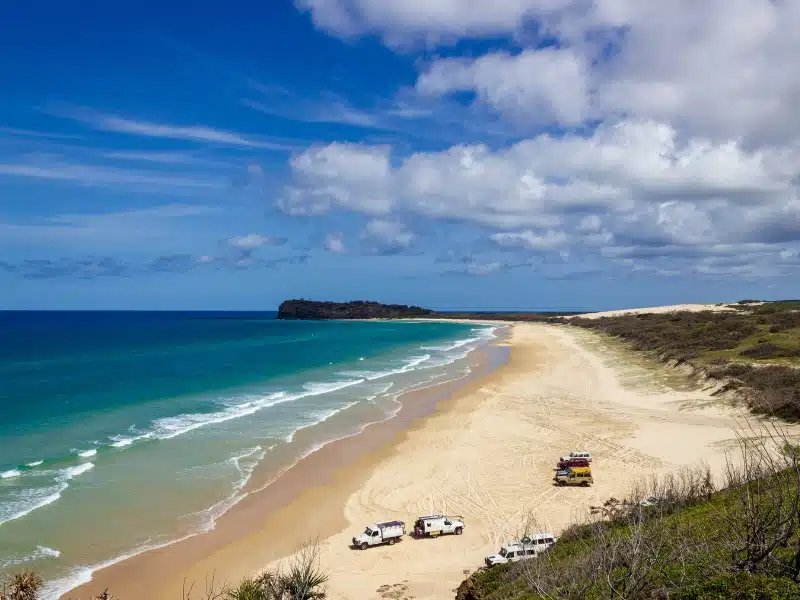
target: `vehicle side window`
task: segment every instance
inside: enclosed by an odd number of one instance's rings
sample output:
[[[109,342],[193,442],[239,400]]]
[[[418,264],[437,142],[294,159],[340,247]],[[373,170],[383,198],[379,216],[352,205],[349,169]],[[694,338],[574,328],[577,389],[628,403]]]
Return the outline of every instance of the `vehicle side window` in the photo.
[[[444,524],[447,526],[450,526],[451,524],[451,522],[446,520],[445,522],[444,520]]]
[[[515,555],[515,553],[513,552],[509,552],[506,554],[506,558],[509,559],[513,558]]]
[[[379,534],[379,533],[380,532],[376,531],[371,535],[376,536],[380,535]]]

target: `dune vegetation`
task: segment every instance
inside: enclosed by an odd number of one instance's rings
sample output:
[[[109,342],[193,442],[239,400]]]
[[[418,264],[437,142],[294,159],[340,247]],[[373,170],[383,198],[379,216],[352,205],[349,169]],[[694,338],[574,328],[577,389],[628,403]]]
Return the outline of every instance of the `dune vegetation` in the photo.
[[[774,415],[789,420],[800,420],[800,301],[762,302],[745,300],[732,306],[734,310],[719,312],[685,312],[627,315],[594,319],[575,318],[561,322],[597,331],[626,341],[636,350],[648,352],[660,359],[689,364],[707,377],[726,382],[725,391],[734,391],[755,413]]]

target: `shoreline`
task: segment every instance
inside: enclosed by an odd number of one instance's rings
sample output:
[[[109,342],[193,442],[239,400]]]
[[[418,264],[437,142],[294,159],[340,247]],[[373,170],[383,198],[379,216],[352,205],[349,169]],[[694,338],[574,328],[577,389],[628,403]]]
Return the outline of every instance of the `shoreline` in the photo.
[[[344,487],[355,487],[377,460],[371,455],[382,455],[415,424],[438,411],[440,405],[482,383],[487,376],[503,369],[508,363],[509,323],[469,320],[470,323],[500,326],[500,331],[490,343],[475,350],[468,355],[471,372],[463,376],[405,392],[398,397],[399,411],[383,420],[368,423],[358,432],[325,442],[299,458],[292,464],[267,478],[253,476],[244,490],[246,496],[216,519],[214,529],[197,533],[109,561],[92,572],[91,580],[51,597],[65,600],[95,595],[107,589],[118,598],[137,598],[145,588],[151,600],[182,598],[193,581],[195,591],[205,587],[209,577],[217,581],[235,581],[258,570],[276,558],[292,554],[300,543],[315,538],[321,539],[342,531],[346,524],[345,516],[332,514],[330,490],[337,487],[339,499]],[[307,514],[296,519],[304,523],[302,536],[297,530],[277,537],[274,532],[286,518],[297,517],[296,503],[304,505],[307,497],[314,504],[326,504],[325,518],[308,518]],[[229,557],[231,548],[253,538],[268,539],[267,548],[262,543],[258,552],[249,554],[247,559]],[[258,523],[258,531],[253,531],[253,523]],[[300,430],[300,438],[308,433]]]

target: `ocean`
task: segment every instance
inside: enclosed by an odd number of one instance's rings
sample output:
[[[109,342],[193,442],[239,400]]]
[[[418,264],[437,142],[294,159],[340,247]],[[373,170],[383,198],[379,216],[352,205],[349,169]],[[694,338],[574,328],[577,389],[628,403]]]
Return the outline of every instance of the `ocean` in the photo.
[[[277,321],[272,313],[80,312],[0,312],[0,576],[28,567],[45,576],[49,599],[89,579],[93,570],[139,552],[213,528],[217,518],[258,485],[262,487],[302,457],[330,441],[360,432],[367,424],[391,418],[400,408],[399,398],[404,392],[469,375],[471,352],[494,339],[498,328],[483,325],[442,322]]]

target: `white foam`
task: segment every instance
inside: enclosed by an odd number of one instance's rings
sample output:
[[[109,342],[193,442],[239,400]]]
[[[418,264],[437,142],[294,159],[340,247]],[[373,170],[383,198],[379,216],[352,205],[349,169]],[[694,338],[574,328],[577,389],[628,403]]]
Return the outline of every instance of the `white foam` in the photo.
[[[347,403],[341,406],[328,409],[323,409],[307,413],[305,416],[314,420],[313,426],[326,421],[335,415],[344,411],[354,406],[360,402],[359,400]]]
[[[252,414],[267,407],[295,399],[284,392],[278,392],[262,398],[231,406],[222,411],[210,413],[187,414],[159,419],[154,421],[155,435],[158,439],[170,439],[208,425],[220,423]]]
[[[60,551],[47,547],[38,545],[33,552],[27,555],[19,556],[14,556],[4,561],[0,562],[0,568],[5,568],[15,566],[45,558],[56,558],[62,555]]]
[[[91,462],[87,462],[82,464],[66,468],[59,471],[60,474],[57,478],[57,480],[66,482],[94,468],[95,464]]]
[[[78,452],[77,455],[82,458],[88,458],[96,455],[97,453],[97,448],[92,448],[94,449],[90,449]]]
[[[70,480],[94,468],[94,463],[86,462],[81,464],[56,471],[54,485],[44,488],[34,488],[21,490],[15,494],[15,498],[0,507],[0,525],[26,516],[33,512],[58,500],[69,485]]]
[[[432,350],[436,351],[445,352],[450,351],[481,340],[481,337],[473,337],[460,340],[456,341],[452,343],[440,345],[430,346],[422,346],[421,349],[428,350]]]
[[[111,447],[118,448],[123,448],[127,447],[131,445],[137,441],[144,439],[149,439],[154,437],[154,433],[149,433],[145,434],[131,437],[119,436],[114,436],[109,439],[115,440],[110,444]]]
[[[366,380],[363,378],[359,378],[333,382],[307,383],[303,387],[307,392],[297,397],[302,397],[314,395],[320,395],[340,390],[341,389],[362,383]]]
[[[38,460],[40,461],[36,461],[29,463],[26,464],[27,467],[31,467],[31,468],[39,466],[45,462],[42,460]]]
[[[0,473],[0,479],[7,479],[17,477],[22,475],[21,471],[17,469],[11,469]]]
[[[0,525],[22,518],[38,509],[48,505],[54,502],[60,498],[61,494],[69,485],[65,483],[61,483],[57,486],[53,486],[42,490],[24,490],[20,495],[19,499],[7,503],[0,507]]]
[[[345,371],[338,374],[346,376],[358,377],[370,381],[408,372],[431,359],[431,354],[424,354],[424,355],[412,357],[402,366],[396,369],[384,371]]]

